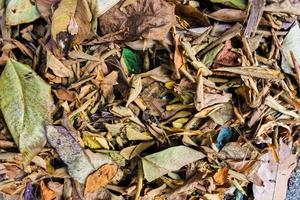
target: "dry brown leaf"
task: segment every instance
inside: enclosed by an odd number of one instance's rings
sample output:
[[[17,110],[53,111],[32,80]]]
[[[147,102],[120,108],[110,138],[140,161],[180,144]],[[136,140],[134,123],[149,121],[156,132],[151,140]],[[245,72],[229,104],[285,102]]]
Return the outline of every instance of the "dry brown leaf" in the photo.
[[[41,16],[45,18],[46,19],[47,19],[52,15],[52,11],[54,7],[55,6],[61,1],[59,0],[36,0],[36,4],[38,9],[41,14]]]
[[[107,100],[110,104],[114,99],[113,86],[117,84],[118,74],[118,72],[116,71],[114,71],[112,72],[106,76],[104,78],[101,82],[100,88],[101,88],[103,95]]]
[[[245,11],[236,9],[224,8],[225,9],[220,9],[208,15],[210,17],[219,21],[226,22],[243,22],[245,19],[247,15],[247,13]]]
[[[178,4],[177,6],[176,4],[176,14],[185,18],[189,22],[198,26],[200,25],[203,26],[209,26],[210,24],[210,23],[206,15],[204,15],[201,11],[194,7],[189,5],[182,5]]]
[[[173,74],[175,78],[179,79],[180,77],[180,73],[179,71],[183,64],[184,64],[183,55],[181,54],[180,47],[180,35],[178,34],[177,33],[174,37],[175,44],[174,61],[174,72]]]
[[[216,185],[224,185],[228,180],[227,181],[228,177],[228,173],[229,169],[227,168],[221,168],[214,174],[213,178],[216,183]]]
[[[48,188],[45,184],[43,180],[40,183],[41,191],[42,195],[42,199],[45,200],[55,200],[56,198],[56,193],[52,190]]]
[[[218,65],[233,66],[237,66],[239,64],[238,60],[239,56],[238,54],[230,50],[233,48],[231,40],[227,40],[223,48],[219,53],[214,62],[215,68],[217,64]]]
[[[124,8],[124,12],[120,10],[120,6],[122,5],[122,1],[115,6],[100,17],[100,28],[103,33],[106,34],[118,31],[127,27],[129,28],[128,34],[124,40],[129,41],[133,41],[141,38],[140,37],[157,40],[161,40],[165,39],[167,33],[170,29],[176,22],[174,5],[173,5],[162,0],[141,0],[136,3],[129,5]]]
[[[130,92],[126,105],[126,107],[138,97],[142,90],[142,81],[141,76],[137,75],[138,76],[134,76],[132,80],[131,88]]]
[[[75,22],[78,27],[78,32],[74,40],[75,44],[79,44],[85,40],[91,37],[94,34],[91,32],[92,24],[91,25],[92,18],[92,14],[90,10],[89,5],[87,0],[79,0],[78,2],[77,0],[77,5],[74,17]]]
[[[92,174],[88,176],[86,183],[85,193],[92,193],[102,187],[106,186],[112,179],[116,174],[118,169],[117,165],[113,164],[106,164],[102,166],[97,170],[97,171]]]
[[[47,51],[47,67],[51,69],[56,76],[61,77],[73,77],[74,75],[73,71],[67,67],[57,58],[49,51]]]
[[[58,99],[67,101],[71,102],[75,99],[76,95],[76,93],[63,88],[61,88],[57,90],[54,90],[54,92]]]

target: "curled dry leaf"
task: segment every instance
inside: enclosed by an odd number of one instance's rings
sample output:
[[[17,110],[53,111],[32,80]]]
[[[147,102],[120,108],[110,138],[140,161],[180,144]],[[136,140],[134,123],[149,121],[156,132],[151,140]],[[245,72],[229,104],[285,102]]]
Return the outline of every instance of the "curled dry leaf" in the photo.
[[[99,188],[104,187],[109,183],[116,174],[118,169],[117,165],[113,164],[106,164],[102,166],[96,171],[90,175],[88,177],[86,182],[85,193],[92,193],[99,189]]]

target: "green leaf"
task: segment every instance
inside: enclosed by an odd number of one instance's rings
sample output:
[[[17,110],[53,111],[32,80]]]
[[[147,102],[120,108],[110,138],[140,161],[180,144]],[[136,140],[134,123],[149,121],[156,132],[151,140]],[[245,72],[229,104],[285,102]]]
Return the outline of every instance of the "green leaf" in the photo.
[[[53,105],[53,101],[51,95],[51,87],[42,79],[27,65],[18,62],[14,60],[8,60],[4,70],[1,75],[0,80],[0,107],[5,119],[5,121],[12,135],[15,142],[24,156],[26,161],[28,161],[41,151],[46,143],[45,130],[44,125],[51,122],[51,109]]]
[[[219,52],[223,49],[224,45],[225,44],[220,44],[222,45],[219,45],[211,50],[209,52],[205,54],[202,60],[203,63],[208,67],[210,67],[213,63],[215,59]]]
[[[230,7],[241,9],[246,9],[247,5],[247,4],[246,0],[210,0],[211,2],[216,3],[220,3]]]
[[[126,48],[123,48],[122,53],[122,59],[123,59],[127,69],[130,75],[131,74],[136,74],[141,73],[141,66],[138,55],[131,50]]]
[[[35,4],[30,0],[9,0],[5,2],[7,2],[6,11],[6,24],[11,26],[20,24],[32,22],[40,17],[40,14]]]
[[[155,153],[142,158],[143,167],[144,173],[146,180],[150,182],[170,172],[178,170],[184,166],[193,162],[201,159],[205,157],[206,156],[202,153],[191,148],[184,146],[175,146],[177,147],[172,147],[167,149],[160,152]]]
[[[300,39],[300,29],[299,24],[297,21],[293,27],[292,27],[287,35],[284,40],[282,46],[282,62],[281,67],[284,72],[289,74],[293,74],[293,62],[290,51],[291,53],[292,51],[297,59],[298,61],[300,58],[300,46],[294,41],[299,41]]]
[[[61,126],[47,126],[47,135],[48,141],[51,146],[55,148],[60,157],[64,162],[67,165],[69,174],[76,180],[81,183],[84,184],[87,177],[93,172],[98,169],[101,165],[106,164],[112,162],[109,156],[101,154],[97,154],[87,150],[82,149],[81,147],[68,131],[68,130]]]

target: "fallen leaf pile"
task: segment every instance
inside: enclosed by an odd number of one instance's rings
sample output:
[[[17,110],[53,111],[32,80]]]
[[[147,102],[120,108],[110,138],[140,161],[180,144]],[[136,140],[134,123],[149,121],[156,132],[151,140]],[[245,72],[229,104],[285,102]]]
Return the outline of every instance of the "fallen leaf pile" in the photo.
[[[266,200],[284,200],[288,188],[288,181],[297,164],[297,154],[300,150],[300,29],[299,24],[300,0],[205,0],[201,1],[187,0],[0,0],[0,149],[0,199],[49,200],[123,200],[127,199],[144,200],[197,200],[243,200],[247,199]]]

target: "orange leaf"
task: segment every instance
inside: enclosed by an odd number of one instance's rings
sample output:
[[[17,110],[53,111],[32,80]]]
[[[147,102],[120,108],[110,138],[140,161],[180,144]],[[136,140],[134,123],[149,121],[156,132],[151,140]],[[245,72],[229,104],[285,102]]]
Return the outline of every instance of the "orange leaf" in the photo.
[[[220,170],[219,168],[217,172],[213,177],[213,178],[216,183],[216,185],[224,185],[226,182],[227,180],[228,170],[229,172],[228,168],[220,168]]]
[[[87,179],[85,191],[85,193],[91,193],[102,187],[106,186],[116,174],[117,172],[117,166],[113,164],[106,164],[102,166],[97,170],[97,171],[90,175],[89,176]]]
[[[52,190],[47,187],[43,181],[43,179],[40,183],[42,198],[44,200],[52,200],[56,199],[56,193]]]
[[[175,66],[174,74],[176,78],[180,78],[180,74],[179,71],[183,64],[184,64],[183,57],[179,48],[180,42],[180,35],[178,34],[177,33],[174,37],[175,42],[175,46],[174,61],[174,68]]]

